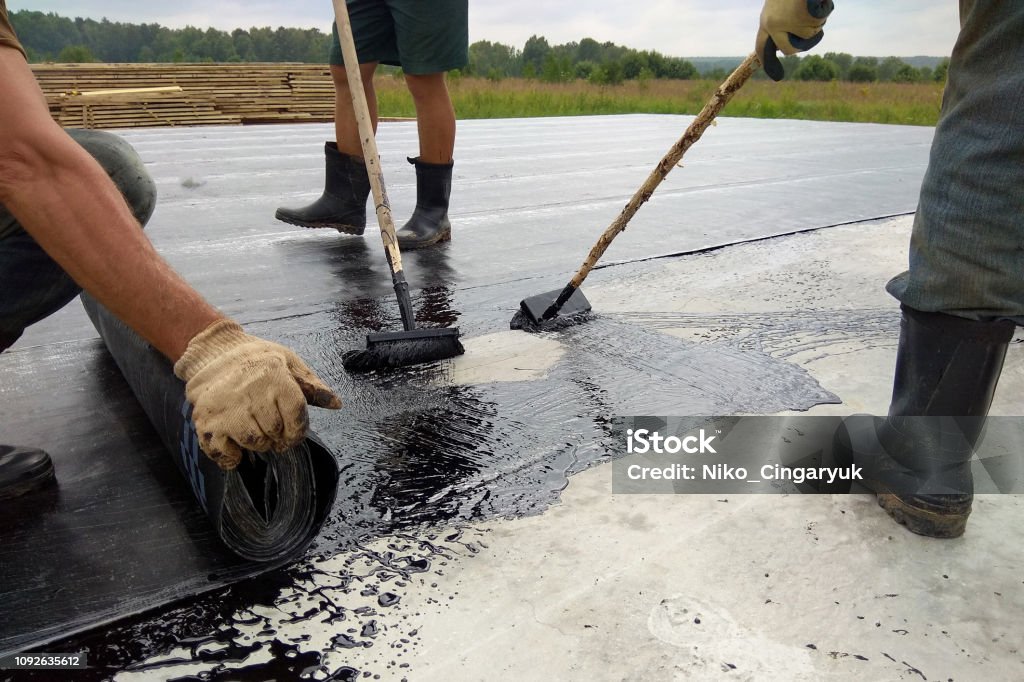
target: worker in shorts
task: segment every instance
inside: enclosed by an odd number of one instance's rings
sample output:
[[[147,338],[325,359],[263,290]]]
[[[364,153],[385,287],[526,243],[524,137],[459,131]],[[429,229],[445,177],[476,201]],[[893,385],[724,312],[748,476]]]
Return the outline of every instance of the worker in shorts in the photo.
[[[224,469],[234,469],[243,451],[283,451],[302,441],[308,429],[307,404],[338,409],[341,401],[291,350],[245,333],[239,325],[211,306],[161,259],[141,229],[154,210],[157,189],[139,157],[128,143],[112,133],[91,130],[65,131],[53,120],[9,20],[5,0],[0,0],[0,353],[12,346],[30,325],[56,312],[85,290],[174,363],[174,372],[185,384],[202,450]],[[30,445],[0,444],[0,502],[34,491],[53,483],[55,470],[48,454]]]
[[[379,119],[373,77],[379,63],[401,67],[415,106],[419,141],[418,157],[408,159],[416,168],[417,198],[414,213],[397,232],[400,249],[416,249],[451,240],[448,211],[451,188],[456,127],[455,114],[445,81],[445,72],[464,67],[468,62],[468,0],[348,0],[347,5],[353,31],[364,89],[374,130]],[[278,208],[275,218],[298,226],[333,228],[347,234],[362,235],[366,225],[366,204],[370,189],[336,26],[330,53],[331,71],[335,87],[335,119],[336,141],[325,143],[326,180],[323,195],[311,204],[300,208]]]

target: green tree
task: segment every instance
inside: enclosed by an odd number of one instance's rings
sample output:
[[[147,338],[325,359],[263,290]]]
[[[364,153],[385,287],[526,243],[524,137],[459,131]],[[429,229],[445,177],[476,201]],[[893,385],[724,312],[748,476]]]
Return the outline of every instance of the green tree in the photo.
[[[20,41],[29,53],[40,55],[40,59],[51,59],[59,53],[61,49],[70,45],[83,45],[85,42],[77,26],[69,19],[61,17],[55,14],[24,10],[11,12],[9,17]]]
[[[667,60],[667,63],[664,77],[673,79],[688,80],[697,78],[699,74],[696,68],[692,63],[684,59],[675,58]]]
[[[603,65],[605,77],[605,82],[610,85],[617,85],[622,83],[624,79],[623,69],[621,63],[617,61],[613,61]]]
[[[887,57],[878,65],[878,80],[884,82],[888,82],[892,81],[901,68],[907,64],[897,57]]]
[[[501,43],[494,43],[490,41],[477,41],[469,46],[469,62],[468,69],[470,73],[481,75],[496,73],[502,77],[520,75],[522,66],[519,50]]]
[[[830,81],[838,79],[840,71],[839,67],[833,62],[825,59],[817,55],[811,55],[802,59],[799,67],[796,72],[795,77],[800,80],[809,81]]]
[[[620,63],[614,61],[596,66],[591,73],[588,79],[589,82],[600,85],[617,85],[623,82],[622,67]]]
[[[846,53],[827,52],[822,56],[825,60],[833,62],[839,69],[839,79],[847,79],[849,71],[852,67],[854,60],[853,55]]]
[[[903,62],[893,75],[890,80],[897,83],[913,83],[920,82],[921,74],[917,68]]]
[[[650,80],[654,79],[654,74],[652,70],[646,67],[641,70],[636,79],[640,85],[641,89],[645,89],[648,85]]]
[[[64,48],[84,46],[99,60],[108,62],[235,61],[289,61],[323,63],[326,59],[330,37],[317,29],[280,28],[254,28],[249,31],[238,29],[230,33],[210,28],[187,27],[173,30],[154,24],[132,24],[84,18],[70,19],[53,14],[29,11],[10,12],[11,19],[32,60],[54,59]]]
[[[564,82],[572,79],[574,75],[572,64],[568,56],[556,56],[553,52],[549,52],[544,60],[540,76],[542,81],[551,83]]]
[[[575,78],[585,80],[589,80],[591,76],[598,67],[599,66],[592,61],[587,60],[585,61],[580,61],[575,64],[574,71]]]
[[[257,61],[254,46],[251,37],[247,31],[240,29],[235,29],[231,35],[234,51],[241,61],[248,62]]]
[[[524,67],[532,65],[535,73],[541,73],[545,59],[551,51],[551,47],[546,38],[534,35],[525,42],[522,52],[522,59]]]
[[[630,51],[621,61],[623,72],[623,77],[628,80],[636,79],[639,75],[647,66],[647,61],[641,53],[634,51]]]
[[[943,83],[947,81],[950,58],[945,58],[939,62],[934,69],[933,78],[936,82]]]
[[[596,63],[600,61],[601,57],[601,45],[595,40],[591,38],[582,38],[578,45],[576,58],[580,62],[591,62]]]
[[[864,64],[853,64],[847,76],[848,81],[860,83],[868,83],[877,81],[877,68]]]
[[[57,61],[61,63],[92,63],[98,61],[89,48],[83,45],[73,45],[62,48],[57,57]]]

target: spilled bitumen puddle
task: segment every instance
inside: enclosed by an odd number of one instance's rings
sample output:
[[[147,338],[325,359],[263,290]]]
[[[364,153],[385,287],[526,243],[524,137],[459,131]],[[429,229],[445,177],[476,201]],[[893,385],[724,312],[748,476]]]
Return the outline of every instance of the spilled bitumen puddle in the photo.
[[[407,656],[417,645],[419,611],[401,601],[410,588],[429,596],[420,600],[429,606],[441,607],[456,596],[443,587],[447,567],[486,548],[486,539],[480,531],[456,528],[441,534],[394,534],[385,541],[355,548],[334,557],[314,556],[296,565],[166,609],[160,615],[138,618],[59,644],[64,647],[89,650],[91,671],[75,675],[75,679],[235,681],[401,679],[408,670]],[[352,650],[360,650],[360,662],[354,666],[350,660]],[[27,674],[22,679],[49,679]]]
[[[610,420],[618,414],[734,414],[799,410],[836,399],[799,366],[775,358],[739,339],[686,341],[632,322],[628,316],[595,314],[585,323],[543,336],[564,346],[560,357],[540,379],[455,385],[447,363],[364,375],[349,375],[339,366],[342,353],[361,344],[361,329],[393,328],[398,322],[389,299],[349,300],[325,311],[249,326],[251,330],[291,345],[345,398],[343,411],[313,411],[313,429],[341,458],[341,485],[332,515],[307,559],[293,566],[48,646],[63,651],[88,650],[95,669],[80,679],[154,680],[399,679],[407,672],[402,654],[416,647],[417,615],[401,601],[411,590],[439,606],[456,597],[445,582],[445,566],[469,559],[487,543],[485,532],[468,528],[465,523],[539,513],[555,502],[573,474],[616,455]],[[457,323],[469,338],[500,326],[508,311],[460,315],[455,308],[464,292],[417,293],[415,305],[428,322]],[[792,331],[793,320],[778,322]]]

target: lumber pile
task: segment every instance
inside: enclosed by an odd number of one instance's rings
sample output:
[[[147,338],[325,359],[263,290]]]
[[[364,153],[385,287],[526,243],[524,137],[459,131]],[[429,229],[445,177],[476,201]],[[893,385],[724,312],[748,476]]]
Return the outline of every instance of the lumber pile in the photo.
[[[32,69],[45,94],[52,117],[64,127],[115,128],[263,123],[270,122],[324,122],[333,120],[334,93],[329,66],[291,63],[250,63],[246,64],[35,64]]]

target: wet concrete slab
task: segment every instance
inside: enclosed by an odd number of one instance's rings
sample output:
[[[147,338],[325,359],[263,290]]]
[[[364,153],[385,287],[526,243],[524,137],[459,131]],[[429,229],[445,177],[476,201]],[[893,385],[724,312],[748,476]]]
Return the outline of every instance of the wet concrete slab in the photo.
[[[500,521],[464,521],[368,538],[358,547],[301,563],[276,578],[240,585],[216,599],[201,600],[98,633],[84,642],[116,663],[116,680],[201,679],[262,679],[296,661],[316,679],[360,679],[365,673],[385,679],[800,679],[1015,679],[1024,665],[1015,635],[1024,598],[1021,579],[1020,496],[980,496],[964,539],[943,542],[916,537],[893,523],[868,495],[613,495],[608,467],[597,466],[572,476],[556,503],[541,514]],[[594,301],[614,321],[645,319],[661,333],[692,338],[705,347],[758,345],[760,351],[803,367],[843,404],[814,407],[810,412],[881,410],[887,403],[899,316],[881,286],[905,256],[909,219],[833,229],[660,262],[623,280],[593,287]],[[993,413],[1020,414],[1024,356],[1017,342],[1011,348]],[[648,297],[635,306],[633,294],[662,288],[687,296]],[[734,274],[724,286],[709,275],[726,270]],[[850,250],[866,244],[860,258],[849,259]],[[813,295],[805,287],[810,276],[819,283]]]
[[[612,495],[608,471],[594,469],[575,476],[558,504],[543,516],[487,526],[488,551],[462,564],[452,578],[459,597],[446,609],[431,609],[420,621],[422,636],[411,664],[419,679],[437,679],[490,670],[497,676],[562,679],[1017,679],[1024,671],[1024,658],[1017,639],[1024,594],[1020,495],[980,495],[964,538],[947,542],[918,537],[892,522],[870,496],[676,495]],[[886,279],[904,265],[910,218],[737,246],[708,255],[678,259],[624,282],[593,288],[591,298],[601,309],[681,337],[755,347],[806,368],[843,403],[814,407],[807,413],[840,414],[887,409],[898,333],[898,310],[882,288]],[[1019,334],[1009,351],[992,414],[1019,415],[1024,407],[1024,352]],[[668,288],[665,297],[636,296]]]
[[[312,679],[492,677],[495,670],[526,679],[649,679],[732,665],[769,678],[796,647],[812,652],[799,670],[851,672],[822,666],[806,643],[772,639],[775,623],[743,598],[753,589],[738,565],[762,566],[794,576],[779,614],[801,633],[822,615],[814,607],[835,589],[819,575],[834,563],[833,551],[867,547],[887,521],[859,498],[707,498],[612,496],[604,462],[613,450],[608,421],[616,414],[782,413],[792,410],[878,411],[887,401],[898,316],[880,286],[904,262],[908,222],[862,224],[747,244],[739,242],[913,211],[931,132],[926,129],[723,119],[644,209],[610,254],[621,264],[596,271],[584,288],[599,314],[586,325],[539,337],[506,331],[519,298],[559,286],[687,121],[681,117],[636,117],[462,123],[454,204],[455,242],[441,250],[409,255],[409,271],[423,323],[462,328],[468,353],[454,363],[401,373],[350,377],[337,359],[367,331],[398,327],[378,243],[273,224],[278,201],[314,199],[324,126],[198,131],[138,131],[131,136],[155,174],[164,197],[149,230],[158,247],[214,300],[253,331],[294,345],[347,400],[343,413],[314,415],[314,428],[340,452],[344,484],[332,521],[309,559],[283,571],[64,642],[89,649],[106,674],[121,679],[281,679],[306,671]],[[4,378],[41,356],[54,358],[50,372],[90,344],[91,330],[72,308],[34,329],[0,364]],[[411,126],[382,127],[385,170],[398,215],[411,209],[411,172],[399,157],[415,138]],[[4,388],[4,422],[20,424],[14,436],[46,439],[26,418],[26,383]],[[702,641],[678,625],[696,607],[718,623]],[[790,558],[779,548],[804,540],[808,518],[827,529]],[[873,522],[843,526],[827,515],[836,509]],[[1023,380],[1015,346],[1004,383]],[[829,661],[861,660],[846,644]],[[895,552],[910,568],[922,560],[909,549]],[[993,502],[1004,519],[1015,497]],[[670,605],[655,613],[649,600],[656,594]],[[1000,629],[1009,611],[998,611],[989,626]],[[940,600],[913,617],[950,607]],[[860,578],[843,574],[852,596]],[[655,546],[664,560],[645,564]],[[889,570],[868,556],[864,567]],[[488,518],[531,516],[495,524]],[[616,655],[619,644],[640,653]]]

